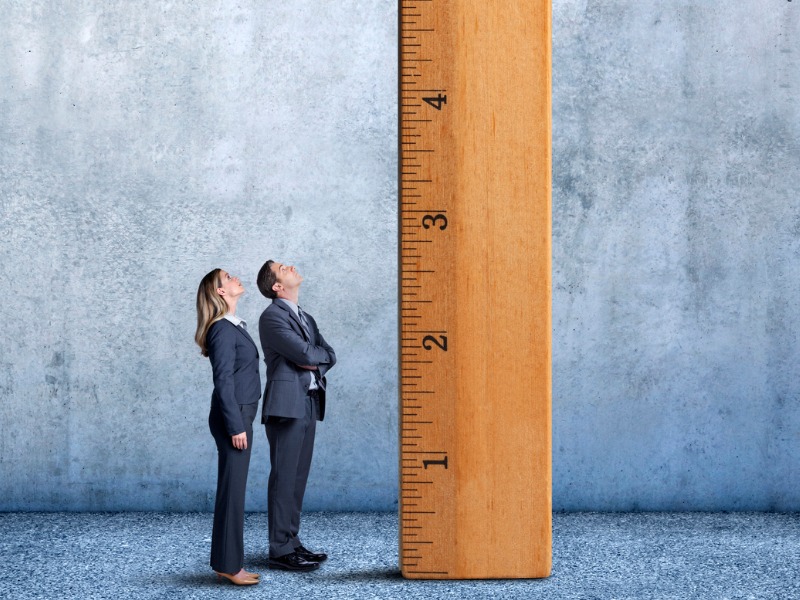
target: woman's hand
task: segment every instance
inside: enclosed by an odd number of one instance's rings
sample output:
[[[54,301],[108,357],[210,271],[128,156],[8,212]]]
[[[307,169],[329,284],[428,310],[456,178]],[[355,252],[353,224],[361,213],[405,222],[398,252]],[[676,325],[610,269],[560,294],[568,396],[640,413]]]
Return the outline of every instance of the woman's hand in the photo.
[[[239,450],[247,450],[247,436],[245,431],[241,433],[236,435],[231,436],[233,446]]]
[[[313,371],[318,370],[318,367],[314,365],[297,365],[298,367],[302,369],[309,370]]]

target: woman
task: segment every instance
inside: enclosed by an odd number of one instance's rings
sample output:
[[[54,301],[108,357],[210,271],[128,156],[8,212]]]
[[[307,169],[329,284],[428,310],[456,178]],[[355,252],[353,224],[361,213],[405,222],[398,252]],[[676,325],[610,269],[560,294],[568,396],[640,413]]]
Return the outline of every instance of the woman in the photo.
[[[244,559],[243,535],[245,494],[252,442],[252,424],[257,412],[261,389],[258,352],[254,342],[246,331],[244,321],[235,316],[237,302],[245,290],[239,279],[220,269],[215,269],[206,275],[200,283],[197,296],[197,316],[198,322],[195,340],[200,347],[202,355],[209,357],[212,366],[214,386],[209,417],[209,426],[218,448],[218,476],[212,535],[210,564],[220,578],[226,578],[236,585],[251,585],[259,583],[259,574],[247,572],[243,567]]]

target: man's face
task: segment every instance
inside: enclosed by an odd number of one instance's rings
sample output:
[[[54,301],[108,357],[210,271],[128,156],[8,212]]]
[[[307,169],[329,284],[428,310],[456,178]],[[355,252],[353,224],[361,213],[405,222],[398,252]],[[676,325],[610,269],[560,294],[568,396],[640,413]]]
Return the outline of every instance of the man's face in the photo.
[[[274,291],[278,292],[282,289],[293,289],[299,286],[303,279],[294,266],[274,262],[271,266],[271,269],[276,276],[277,282],[273,287]]]

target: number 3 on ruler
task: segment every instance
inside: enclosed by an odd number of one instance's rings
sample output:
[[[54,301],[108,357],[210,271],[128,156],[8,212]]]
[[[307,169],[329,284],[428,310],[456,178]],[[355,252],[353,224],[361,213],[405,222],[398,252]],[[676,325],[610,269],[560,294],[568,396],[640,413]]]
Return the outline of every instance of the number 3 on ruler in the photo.
[[[434,226],[438,223],[436,222],[443,221],[439,226],[439,230],[446,230],[448,222],[446,216],[442,214],[438,214],[434,215],[427,214],[422,217],[422,224],[423,228],[428,229],[433,226]]]

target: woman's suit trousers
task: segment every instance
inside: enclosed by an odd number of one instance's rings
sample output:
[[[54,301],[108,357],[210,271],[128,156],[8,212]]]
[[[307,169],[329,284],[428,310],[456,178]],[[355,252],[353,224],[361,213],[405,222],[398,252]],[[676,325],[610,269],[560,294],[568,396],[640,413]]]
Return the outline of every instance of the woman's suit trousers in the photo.
[[[224,419],[220,408],[212,402],[209,418],[209,426],[216,443],[218,451],[218,476],[212,535],[210,565],[215,571],[233,574],[243,568],[244,560],[243,535],[245,494],[252,444],[252,424],[258,409],[258,402],[240,406],[242,420],[246,427],[247,441],[247,450],[238,450],[232,445],[231,437],[226,431]]]

